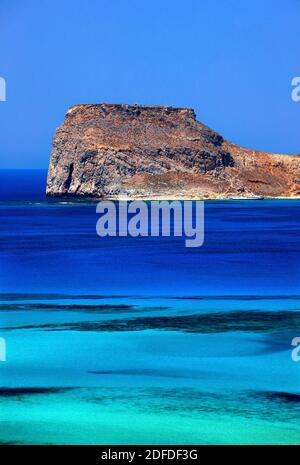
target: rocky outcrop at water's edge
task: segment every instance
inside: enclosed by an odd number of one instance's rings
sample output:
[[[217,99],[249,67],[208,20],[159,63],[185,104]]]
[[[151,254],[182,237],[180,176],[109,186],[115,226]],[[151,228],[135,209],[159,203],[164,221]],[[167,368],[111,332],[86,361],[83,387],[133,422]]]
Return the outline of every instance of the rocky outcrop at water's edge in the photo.
[[[277,197],[297,197],[300,193],[300,155],[271,154],[247,149],[224,140],[222,136],[198,121],[192,109],[161,106],[147,106],[112,104],[88,104],[72,106],[68,111],[64,123],[58,128],[54,137],[47,181],[47,196],[62,196],[108,198],[115,199],[125,194],[130,198],[159,199],[181,198],[185,199]]]

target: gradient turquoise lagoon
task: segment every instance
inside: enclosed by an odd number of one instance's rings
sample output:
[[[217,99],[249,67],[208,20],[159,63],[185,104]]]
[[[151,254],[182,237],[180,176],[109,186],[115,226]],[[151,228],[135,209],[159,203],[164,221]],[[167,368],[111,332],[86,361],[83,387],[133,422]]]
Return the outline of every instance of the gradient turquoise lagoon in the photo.
[[[0,307],[1,323],[0,336],[5,337],[7,345],[7,361],[0,364],[0,441],[4,443],[45,444],[300,444],[300,363],[292,362],[291,341],[300,332],[300,238],[300,202],[296,200],[277,200],[205,202],[205,244],[200,249],[186,249],[182,238],[98,238],[95,229],[97,215],[93,204],[64,204],[47,201],[44,194],[45,171],[0,171],[1,254],[0,281],[1,286]]]

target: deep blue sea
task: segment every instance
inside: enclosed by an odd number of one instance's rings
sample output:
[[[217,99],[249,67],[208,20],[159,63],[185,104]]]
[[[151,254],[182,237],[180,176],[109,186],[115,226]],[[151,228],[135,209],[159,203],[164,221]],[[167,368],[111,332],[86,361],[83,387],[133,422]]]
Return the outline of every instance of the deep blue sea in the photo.
[[[46,171],[33,170],[6,171],[0,172],[0,207],[1,221],[0,244],[0,336],[6,339],[7,362],[0,362],[0,442],[32,444],[300,444],[300,364],[291,359],[291,340],[300,333],[300,200],[205,201],[205,242],[201,248],[186,248],[181,237],[98,237],[96,233],[96,205],[88,202],[74,203],[45,198]]]

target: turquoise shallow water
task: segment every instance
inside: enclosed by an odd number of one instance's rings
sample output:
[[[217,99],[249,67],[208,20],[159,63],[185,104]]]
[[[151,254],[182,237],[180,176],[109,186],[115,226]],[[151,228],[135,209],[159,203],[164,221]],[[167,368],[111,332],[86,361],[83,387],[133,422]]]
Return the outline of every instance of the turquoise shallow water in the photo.
[[[7,361],[0,364],[0,441],[5,443],[46,444],[177,444],[300,444],[300,364],[291,360],[291,340],[300,332],[300,276],[300,201],[207,202],[205,206],[205,245],[197,250],[185,249],[182,238],[98,238],[95,233],[96,216],[94,205],[49,204],[42,194],[44,173],[0,173],[0,211],[2,228],[0,234],[0,336],[5,337],[7,345]],[[23,179],[23,187],[19,192],[13,187],[15,180]]]
[[[300,404],[298,364],[291,361],[290,342],[300,321],[299,298],[279,299],[225,299],[209,300],[156,298],[150,299],[83,299],[37,300],[9,300],[5,295],[1,312],[2,320],[6,325],[2,332],[10,349],[7,363],[2,365],[1,372],[4,386],[0,392],[1,438],[2,442],[41,443],[93,443],[197,443],[201,444],[224,443],[298,443]]]

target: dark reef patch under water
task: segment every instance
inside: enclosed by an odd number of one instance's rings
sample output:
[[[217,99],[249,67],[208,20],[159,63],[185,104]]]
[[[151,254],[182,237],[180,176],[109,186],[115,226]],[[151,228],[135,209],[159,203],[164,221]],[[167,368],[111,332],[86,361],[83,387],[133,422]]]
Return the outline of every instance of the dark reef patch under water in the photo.
[[[131,331],[160,330],[171,331],[181,331],[189,333],[213,333],[233,331],[260,332],[294,331],[295,328],[300,327],[300,312],[282,311],[273,312],[259,311],[247,311],[220,312],[188,315],[131,318],[127,318],[98,321],[67,322],[59,324],[52,324],[28,325],[9,327],[4,327],[1,329],[10,330],[33,329],[47,331],[110,331],[118,331],[116,332]]]
[[[61,387],[9,387],[0,387],[0,400],[2,396],[3,397],[16,397],[20,398],[21,397],[33,395],[37,395],[54,394],[63,393],[73,389],[69,387],[65,388]]]

